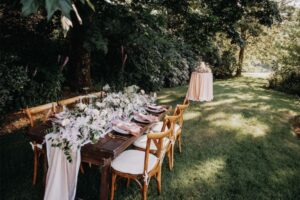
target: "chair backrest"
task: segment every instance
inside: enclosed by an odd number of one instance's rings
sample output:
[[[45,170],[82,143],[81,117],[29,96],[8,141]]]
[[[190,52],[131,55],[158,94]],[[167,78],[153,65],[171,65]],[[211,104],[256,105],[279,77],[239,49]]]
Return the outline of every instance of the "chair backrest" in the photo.
[[[102,98],[105,94],[102,90],[101,92],[97,92],[86,95],[81,96],[77,96],[70,98],[58,101],[58,110],[61,111],[62,111],[64,106],[69,107],[71,107],[80,102],[88,104],[91,98]]]
[[[179,108],[178,111],[175,112],[174,115],[170,116],[171,115],[166,115],[164,119],[164,123],[161,131],[164,131],[166,127],[172,130],[172,138],[174,133],[176,123],[179,122],[179,121],[181,117],[181,111]]]
[[[24,111],[29,119],[31,127],[33,127],[35,124],[36,119],[34,119],[34,116],[39,114],[43,114],[42,121],[45,122],[49,117],[50,116],[56,112],[57,103],[53,102],[51,103],[50,103],[34,107],[30,108],[26,108]]]
[[[183,105],[188,105],[189,107],[189,102],[188,98],[185,98],[183,102]]]
[[[101,92],[98,92],[87,94],[83,96],[81,96],[81,99],[82,103],[89,104],[93,103],[93,99],[98,98],[103,98],[105,96],[105,92],[103,91],[99,91]]]
[[[147,143],[145,152],[144,167],[144,172],[147,172],[149,156],[150,152],[150,146],[152,142],[155,144],[157,150],[155,152],[156,155],[159,160],[159,163],[163,163],[162,162],[165,153],[163,147],[164,149],[164,139],[172,136],[172,129],[168,128],[166,128],[168,129],[162,132],[154,133],[151,132],[147,134]]]
[[[101,92],[97,92],[89,94],[90,95],[94,96],[98,98],[103,98],[101,97],[105,96],[105,92],[103,91],[99,91]]]
[[[183,115],[186,109],[188,108],[189,104],[185,105],[179,104],[177,104],[174,114],[175,115],[177,113],[181,113],[179,114],[180,116],[178,120],[178,124],[180,125],[181,128],[183,125],[183,120],[184,122],[183,118]]]
[[[76,96],[71,98],[70,98],[62,100],[61,100],[57,102],[58,106],[57,110],[60,112],[64,110],[64,107],[71,107],[75,105],[77,103],[82,99],[82,96]]]

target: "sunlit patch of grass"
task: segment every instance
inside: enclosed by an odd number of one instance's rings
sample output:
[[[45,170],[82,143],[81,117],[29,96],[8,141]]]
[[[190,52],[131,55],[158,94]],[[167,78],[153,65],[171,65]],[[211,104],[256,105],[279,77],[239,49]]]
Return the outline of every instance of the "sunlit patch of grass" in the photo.
[[[232,130],[237,130],[241,133],[239,134],[251,135],[254,137],[264,136],[269,130],[268,126],[260,122],[254,117],[250,118],[246,118],[241,114],[227,114],[223,112],[222,112],[214,114],[207,118],[207,120],[211,121],[211,125],[215,126],[215,127],[229,131]]]
[[[221,173],[225,166],[225,163],[224,158],[220,157],[216,158],[213,158],[197,164],[191,169],[189,169],[188,174],[184,174],[183,172],[182,177],[183,175],[185,179],[192,181],[199,180],[206,182],[208,184],[212,185],[212,186],[217,183],[216,180],[217,180],[216,177],[219,173]]]
[[[184,119],[187,120],[199,119],[201,117],[201,113],[199,112],[188,112],[184,114]]]
[[[205,103],[204,107],[210,107],[221,106],[225,104],[230,104],[236,102],[236,100],[232,98],[228,99],[226,99],[217,101],[213,101]]]
[[[294,170],[290,169],[281,169],[274,171],[274,174],[273,172],[270,178],[271,179],[278,184],[280,184],[284,183],[295,176],[296,174],[297,173],[298,173],[297,169]]]

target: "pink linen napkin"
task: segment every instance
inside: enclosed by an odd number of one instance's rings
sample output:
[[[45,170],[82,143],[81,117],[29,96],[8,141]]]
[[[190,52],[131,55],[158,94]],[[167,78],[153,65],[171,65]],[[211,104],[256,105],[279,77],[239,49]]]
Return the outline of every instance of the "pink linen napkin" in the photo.
[[[163,106],[157,105],[148,105],[148,108],[152,110],[165,110],[167,109]]]
[[[121,129],[129,132],[133,135],[136,136],[140,133],[141,129],[141,127],[134,123],[130,122],[126,122],[119,120],[114,120],[111,122],[113,126],[116,126]]]
[[[140,113],[136,113],[138,112],[134,113],[134,115],[142,119],[142,120],[150,122],[150,123],[159,121],[158,117],[153,115],[147,115]]]

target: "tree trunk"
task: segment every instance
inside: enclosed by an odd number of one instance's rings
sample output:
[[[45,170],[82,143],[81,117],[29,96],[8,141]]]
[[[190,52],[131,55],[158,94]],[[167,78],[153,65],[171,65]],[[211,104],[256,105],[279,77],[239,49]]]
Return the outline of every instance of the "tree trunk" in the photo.
[[[240,48],[238,62],[238,64],[236,74],[237,77],[240,77],[242,74],[243,63],[244,57],[245,46],[243,46],[241,47]]]
[[[240,77],[242,75],[243,63],[244,59],[244,55],[246,47],[246,29],[242,28],[241,29],[241,38],[243,39],[244,43],[244,44],[240,46],[239,56],[238,58],[238,62],[236,74],[236,77]]]
[[[70,63],[67,78],[68,76],[68,81],[69,85],[73,91],[80,91],[84,89],[82,88],[90,88],[92,84],[91,77],[91,68],[90,70],[91,62],[91,57],[90,53],[84,46],[84,41],[86,30],[86,26],[80,25],[77,20],[75,18],[72,20],[73,24],[73,28],[70,29]],[[89,23],[89,19],[84,22],[85,23]]]

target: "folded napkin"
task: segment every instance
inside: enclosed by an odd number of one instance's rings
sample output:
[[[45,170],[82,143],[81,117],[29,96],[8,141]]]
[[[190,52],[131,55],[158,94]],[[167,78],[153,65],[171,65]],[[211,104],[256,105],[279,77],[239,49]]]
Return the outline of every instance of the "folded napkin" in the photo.
[[[130,122],[126,122],[119,120],[114,120],[110,123],[112,123],[112,125],[117,127],[121,129],[129,132],[133,135],[135,136],[139,135],[140,131],[141,131],[141,127],[134,123]]]
[[[148,108],[152,110],[165,110],[167,109],[163,106],[157,105],[148,105]]]
[[[146,121],[150,122],[150,123],[159,121],[158,117],[153,115],[147,115],[140,113],[136,113],[138,112],[134,113],[134,115],[138,117],[144,121]]]

